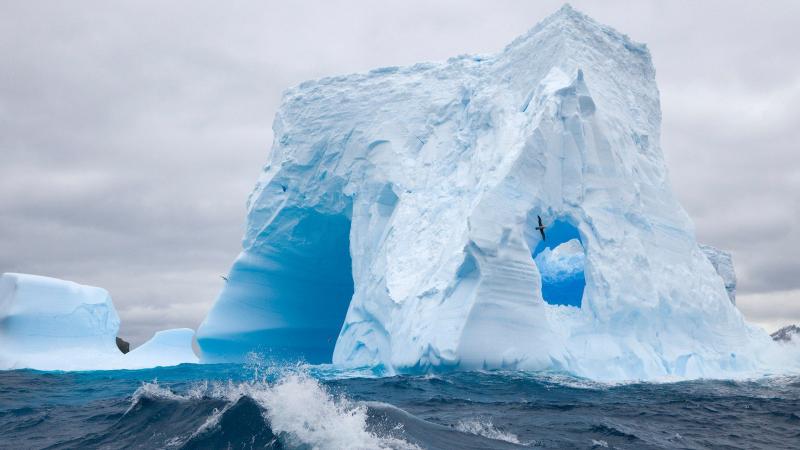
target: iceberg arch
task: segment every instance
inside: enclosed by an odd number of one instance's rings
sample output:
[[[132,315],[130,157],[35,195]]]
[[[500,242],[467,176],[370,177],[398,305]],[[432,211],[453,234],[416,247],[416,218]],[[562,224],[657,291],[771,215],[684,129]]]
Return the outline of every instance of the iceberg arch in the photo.
[[[251,350],[346,366],[375,366],[391,373],[483,368],[555,369],[597,379],[645,379],[666,376],[725,376],[769,368],[772,341],[764,331],[749,325],[728,298],[723,280],[696,242],[692,222],[672,193],[660,144],[661,113],[653,66],[647,47],[565,6],[493,56],[459,56],[442,63],[427,63],[309,81],[286,91],[273,125],[274,139],[270,158],[250,198],[242,252],[232,267],[229,281],[196,334],[204,361],[240,361]],[[530,211],[556,222],[549,231],[559,245],[547,249],[531,238]]]

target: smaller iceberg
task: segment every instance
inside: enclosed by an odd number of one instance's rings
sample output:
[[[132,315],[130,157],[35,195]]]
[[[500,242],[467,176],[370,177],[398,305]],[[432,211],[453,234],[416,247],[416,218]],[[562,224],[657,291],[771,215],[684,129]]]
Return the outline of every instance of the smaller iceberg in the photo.
[[[160,366],[172,366],[187,363],[198,363],[199,361],[192,349],[192,341],[194,337],[194,330],[186,328],[157,331],[152,338],[142,345],[136,348],[124,356],[124,368],[131,369],[146,368]]]
[[[121,352],[116,343],[120,320],[109,293],[104,289],[49,277],[5,272],[0,278],[0,370],[28,368],[42,370],[84,370],[129,369],[199,362],[192,349],[193,330],[187,329],[160,331],[148,342],[127,354]]]
[[[120,321],[108,292],[100,288],[81,285],[73,282],[40,276],[14,273],[5,273],[0,278],[0,369],[31,368],[46,370],[75,370],[92,367],[100,363],[107,363],[122,356],[115,343]]]

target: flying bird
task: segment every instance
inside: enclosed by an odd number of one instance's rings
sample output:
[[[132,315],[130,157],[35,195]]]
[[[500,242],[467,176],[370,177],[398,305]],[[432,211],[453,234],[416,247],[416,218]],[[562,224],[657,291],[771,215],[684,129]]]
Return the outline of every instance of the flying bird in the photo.
[[[223,275],[220,275],[221,278],[226,282],[228,282],[229,281],[227,277]]]
[[[540,233],[541,235],[543,240],[546,240],[545,234],[545,230],[546,228],[543,224],[541,217],[537,215],[538,222],[538,226],[536,228]]]

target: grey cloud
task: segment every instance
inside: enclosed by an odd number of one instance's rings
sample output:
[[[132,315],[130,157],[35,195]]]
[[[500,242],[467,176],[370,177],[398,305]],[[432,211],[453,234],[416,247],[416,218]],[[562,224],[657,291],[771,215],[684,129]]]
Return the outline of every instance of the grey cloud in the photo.
[[[797,324],[796,318],[800,316],[800,290],[788,290],[786,291],[745,295],[738,298],[737,303],[739,308],[749,320],[761,326],[771,333],[782,327],[793,324]]]
[[[138,344],[162,327],[197,326],[222,285],[218,275],[225,272],[239,249],[247,197],[266,158],[272,136],[270,125],[284,89],[310,78],[441,59],[462,53],[493,53],[562,5],[557,1],[449,1],[214,2],[210,1],[30,2],[12,0],[0,4],[0,227],[0,270],[39,273],[105,287],[110,291],[123,319],[121,334]],[[664,113],[662,141],[674,189],[696,223],[699,240],[733,251],[743,296],[767,296],[743,309],[748,316],[763,321],[774,307],[800,323],[800,311],[773,306],[793,301],[783,294],[800,288],[798,221],[800,217],[800,165],[796,156],[800,110],[800,41],[796,32],[797,1],[770,2],[769,8],[749,2],[574,2],[573,6],[649,45],[655,60]]]

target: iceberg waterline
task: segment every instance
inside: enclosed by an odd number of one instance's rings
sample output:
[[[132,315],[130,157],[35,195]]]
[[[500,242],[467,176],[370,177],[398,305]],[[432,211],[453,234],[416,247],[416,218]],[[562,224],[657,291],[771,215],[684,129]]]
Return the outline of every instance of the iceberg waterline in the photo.
[[[269,351],[272,355],[347,366],[380,366],[389,374],[477,368],[561,370],[596,379],[650,379],[662,377],[724,377],[798,367],[799,357],[782,354],[764,331],[747,323],[732,303],[735,284],[728,257],[697,244],[691,221],[672,193],[659,141],[661,115],[653,65],[647,48],[565,6],[494,56],[460,56],[441,63],[428,63],[310,81],[286,91],[273,125],[275,139],[269,161],[250,197],[243,251],[232,266],[228,282],[196,334],[204,362],[241,361],[249,351]],[[535,222],[538,215],[548,224],[562,224],[579,245],[544,250]]]

